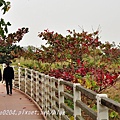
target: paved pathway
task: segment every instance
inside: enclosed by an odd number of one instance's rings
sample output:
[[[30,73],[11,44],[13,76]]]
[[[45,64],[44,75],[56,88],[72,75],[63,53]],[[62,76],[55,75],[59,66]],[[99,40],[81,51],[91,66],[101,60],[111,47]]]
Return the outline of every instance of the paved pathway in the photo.
[[[0,85],[0,120],[45,120],[43,116],[41,115],[39,110],[35,104],[33,103],[31,99],[30,99],[26,96],[20,92],[16,90],[13,90],[13,92],[12,96],[6,94],[5,84],[4,86],[1,82]]]

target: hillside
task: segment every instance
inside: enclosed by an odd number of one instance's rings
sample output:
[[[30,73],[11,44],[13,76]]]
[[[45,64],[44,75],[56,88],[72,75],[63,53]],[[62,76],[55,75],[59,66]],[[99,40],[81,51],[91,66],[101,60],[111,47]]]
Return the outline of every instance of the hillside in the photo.
[[[104,93],[108,95],[108,97],[116,101],[120,102],[120,76],[116,81],[114,85],[112,86],[111,86],[101,93]]]

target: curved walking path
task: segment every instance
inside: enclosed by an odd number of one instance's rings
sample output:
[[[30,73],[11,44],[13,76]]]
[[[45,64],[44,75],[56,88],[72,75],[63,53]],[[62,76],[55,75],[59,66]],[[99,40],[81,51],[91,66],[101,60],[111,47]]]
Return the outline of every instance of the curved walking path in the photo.
[[[45,120],[37,106],[36,106],[32,100],[25,95],[20,92],[17,90],[13,89],[13,93],[12,96],[6,94],[6,90],[5,85],[4,86],[1,82],[0,85],[0,120]]]

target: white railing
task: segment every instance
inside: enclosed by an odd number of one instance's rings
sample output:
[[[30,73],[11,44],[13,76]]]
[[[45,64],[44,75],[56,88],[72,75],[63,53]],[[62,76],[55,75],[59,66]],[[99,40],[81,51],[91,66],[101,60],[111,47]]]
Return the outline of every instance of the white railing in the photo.
[[[30,69],[19,67],[17,72],[17,69],[16,72],[17,75],[13,83],[13,86],[18,89],[22,91],[26,94],[30,96],[39,106],[42,109],[43,113],[47,119],[48,120],[69,120],[70,117],[74,118],[74,120],[84,120],[85,118],[84,119],[85,116],[89,117],[94,120],[109,120],[108,109],[109,108],[114,110],[119,113],[120,113],[120,103],[118,103],[108,98],[106,94],[98,94],[91,90],[87,89],[83,87],[79,84],[77,83],[73,83],[65,81],[61,79],[57,79],[49,76]],[[94,105],[96,104],[97,108],[98,109],[94,111],[91,107],[91,104],[94,102],[93,106]],[[91,100],[91,103],[85,103],[83,102],[88,100],[87,99]],[[69,87],[71,91],[67,90],[68,86]]]

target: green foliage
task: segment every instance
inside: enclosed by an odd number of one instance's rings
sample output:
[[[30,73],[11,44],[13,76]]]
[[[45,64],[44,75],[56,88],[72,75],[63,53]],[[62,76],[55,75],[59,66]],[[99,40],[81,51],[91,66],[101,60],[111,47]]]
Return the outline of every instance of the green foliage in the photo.
[[[94,90],[97,90],[99,88],[95,80],[92,79],[90,75],[86,75],[85,82],[86,88]]]
[[[7,1],[6,3],[5,0],[0,0],[0,7],[2,7],[3,13],[4,14],[9,10],[10,6],[10,2]]]
[[[8,22],[6,23],[2,17],[0,20],[0,63],[4,63],[4,62],[12,60],[17,57],[19,57],[21,53],[21,49],[20,46],[15,45],[15,43],[20,41],[24,35],[24,34],[28,32],[28,28],[26,28],[18,29],[18,31],[13,33],[8,34],[8,26],[11,26],[10,22]],[[5,2],[4,0],[0,0],[0,6],[3,11],[3,15],[4,14],[9,10],[10,6],[10,2]]]
[[[97,105],[94,104],[92,108],[94,111],[97,111]]]
[[[113,111],[112,111],[109,116],[111,117],[109,118],[115,119],[119,119],[120,118],[117,112]]]
[[[68,99],[65,99],[65,103],[71,108],[74,109],[74,105],[72,101]]]
[[[0,34],[4,39],[5,37],[5,33],[8,33],[8,26],[11,26],[10,22],[5,23],[4,19],[1,18],[0,23]]]
[[[8,26],[11,26],[10,22],[5,23],[7,22],[3,21],[5,20],[1,18],[0,21],[0,36],[3,38],[5,38],[6,34],[5,36],[5,33],[8,33]],[[4,14],[9,10],[10,6],[10,2],[5,2],[4,0],[0,0],[0,7],[2,7],[3,13]]]

